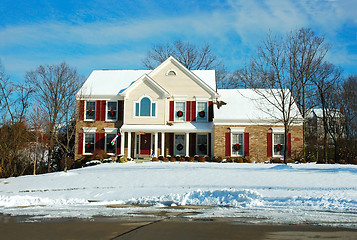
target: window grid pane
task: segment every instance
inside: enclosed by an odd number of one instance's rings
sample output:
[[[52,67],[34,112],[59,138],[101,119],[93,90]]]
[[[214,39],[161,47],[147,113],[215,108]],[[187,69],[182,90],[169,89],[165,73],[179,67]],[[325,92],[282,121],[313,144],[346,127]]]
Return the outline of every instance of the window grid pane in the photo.
[[[197,154],[200,155],[207,155],[207,135],[197,135]]]
[[[87,101],[86,104],[86,119],[93,120],[95,120],[95,101]]]
[[[207,102],[197,102],[197,121],[207,121],[208,117],[207,119]]]
[[[108,153],[115,154],[115,151],[117,142],[113,145],[112,146],[111,142],[116,136],[116,134],[107,134],[106,137],[106,152]]]
[[[140,108],[139,107],[139,103],[136,103],[135,116],[139,116],[139,112]]]
[[[156,114],[155,115],[156,109],[156,103],[152,103],[152,112],[151,116],[155,116]]]
[[[107,102],[107,119],[110,120],[116,120],[117,112],[117,102]]]
[[[185,116],[185,102],[176,102],[176,107],[175,120],[181,121],[185,121],[186,117]]]
[[[94,133],[86,133],[85,136],[85,153],[93,153],[94,151],[95,135]]]
[[[285,147],[284,144],[284,134],[274,134],[274,155],[281,156],[285,155],[284,154]]]
[[[244,150],[243,141],[243,133],[235,134],[233,132],[232,137],[232,155],[237,156],[243,156],[243,148]]]

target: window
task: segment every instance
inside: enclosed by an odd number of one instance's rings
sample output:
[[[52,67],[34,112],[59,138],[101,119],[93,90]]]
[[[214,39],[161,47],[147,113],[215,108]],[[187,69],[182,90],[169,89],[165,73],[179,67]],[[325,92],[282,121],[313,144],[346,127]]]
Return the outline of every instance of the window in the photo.
[[[207,135],[197,135],[197,144],[196,148],[197,146],[196,153],[198,155],[207,155],[207,149],[208,151],[207,144]]]
[[[174,145],[174,154],[176,155],[185,156],[186,149],[185,148],[185,135],[183,134],[176,134],[175,137],[174,142],[175,140]]]
[[[274,156],[283,156],[284,154],[285,147],[284,144],[284,134],[278,133],[280,134],[274,134],[273,145]]]
[[[178,121],[185,121],[186,117],[185,118],[186,113],[185,108],[186,110],[186,103],[184,102],[175,102],[176,106],[175,107],[175,120]]]
[[[197,112],[196,121],[206,121],[208,120],[207,107],[207,102],[197,102]]]
[[[152,103],[152,101],[147,97],[143,97],[140,101],[135,103],[135,116],[148,117],[155,117],[156,115],[156,103]]]
[[[232,156],[243,156],[244,150],[244,145],[243,147],[244,139],[243,141],[244,134],[242,133],[232,133]]]
[[[94,152],[95,142],[95,133],[85,133],[85,142],[84,151],[85,149],[84,153],[92,153]]]
[[[115,154],[116,152],[116,143],[112,144],[113,139],[115,138],[117,134],[106,134],[106,149],[105,149],[108,154]]]
[[[117,102],[107,102],[107,120],[114,121],[117,119]]]
[[[95,115],[96,108],[95,110],[96,102],[94,101],[88,101],[86,102],[86,106],[85,119],[88,120],[95,120],[95,116],[96,114]]]

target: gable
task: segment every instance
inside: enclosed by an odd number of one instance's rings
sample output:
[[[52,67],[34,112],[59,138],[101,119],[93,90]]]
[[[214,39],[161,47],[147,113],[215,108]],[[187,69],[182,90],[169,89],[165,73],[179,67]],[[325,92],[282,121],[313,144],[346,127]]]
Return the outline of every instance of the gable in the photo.
[[[204,81],[197,76],[198,75],[206,77],[212,85],[215,85],[215,77],[214,79],[215,71],[213,70],[206,70],[196,71],[197,75],[183,66],[182,64],[172,57],[170,57],[150,73],[149,74],[150,77],[161,86],[172,96],[178,95],[185,96],[189,99],[195,97],[195,96],[215,98],[218,95],[213,88]],[[169,74],[173,72],[176,74]]]
[[[160,98],[164,98],[168,96],[169,96],[168,92],[158,84],[151,78],[148,75],[144,74],[144,75],[134,82],[121,93],[120,94],[121,96],[128,97],[131,92],[139,93],[143,92],[144,93],[148,91],[149,90],[155,91],[160,97]],[[143,88],[142,86],[147,86]]]

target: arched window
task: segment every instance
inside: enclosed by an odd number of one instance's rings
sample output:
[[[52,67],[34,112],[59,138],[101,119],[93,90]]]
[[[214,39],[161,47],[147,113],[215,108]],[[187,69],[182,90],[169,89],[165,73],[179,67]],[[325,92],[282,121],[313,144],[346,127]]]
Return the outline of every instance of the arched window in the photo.
[[[149,98],[145,97],[141,99],[140,104],[140,116],[150,116],[150,114],[151,102]]]
[[[156,103],[152,103],[150,99],[148,97],[144,97],[138,102],[136,102],[135,108],[135,116],[150,117],[154,117],[156,114]]]

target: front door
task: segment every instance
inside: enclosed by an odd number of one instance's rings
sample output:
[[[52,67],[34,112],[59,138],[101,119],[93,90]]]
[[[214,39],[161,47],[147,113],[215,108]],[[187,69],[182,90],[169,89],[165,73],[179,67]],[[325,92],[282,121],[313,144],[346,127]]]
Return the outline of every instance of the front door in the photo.
[[[145,133],[147,134],[142,134],[138,135],[140,136],[140,155],[150,155],[151,139],[151,134],[149,133]]]
[[[185,147],[185,135],[183,134],[175,134],[174,149],[174,154],[176,155],[185,156],[186,152]]]

